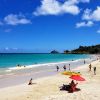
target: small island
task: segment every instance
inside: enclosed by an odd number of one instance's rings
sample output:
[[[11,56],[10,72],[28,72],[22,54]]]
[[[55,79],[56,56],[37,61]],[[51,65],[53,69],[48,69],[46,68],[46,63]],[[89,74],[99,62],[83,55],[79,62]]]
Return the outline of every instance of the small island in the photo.
[[[58,54],[59,52],[55,50],[51,51],[51,54]]]

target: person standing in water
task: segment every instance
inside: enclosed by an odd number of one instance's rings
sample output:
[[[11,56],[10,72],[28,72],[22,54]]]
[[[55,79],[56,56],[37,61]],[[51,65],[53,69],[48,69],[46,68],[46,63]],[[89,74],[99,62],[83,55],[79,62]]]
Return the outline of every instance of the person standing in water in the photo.
[[[57,72],[59,71],[59,66],[56,66]]]
[[[69,71],[71,71],[70,67],[70,63],[69,66]]]
[[[65,72],[66,70],[66,66],[64,64],[63,68]]]

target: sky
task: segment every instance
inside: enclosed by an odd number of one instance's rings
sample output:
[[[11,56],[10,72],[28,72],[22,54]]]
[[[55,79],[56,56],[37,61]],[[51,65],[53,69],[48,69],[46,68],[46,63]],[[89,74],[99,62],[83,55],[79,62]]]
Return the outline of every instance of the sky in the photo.
[[[100,0],[0,0],[0,52],[27,52],[42,53],[46,52],[47,53],[51,51],[52,50],[57,50],[61,52],[65,50],[71,50],[77,48],[81,45],[86,46],[98,44],[100,44]]]

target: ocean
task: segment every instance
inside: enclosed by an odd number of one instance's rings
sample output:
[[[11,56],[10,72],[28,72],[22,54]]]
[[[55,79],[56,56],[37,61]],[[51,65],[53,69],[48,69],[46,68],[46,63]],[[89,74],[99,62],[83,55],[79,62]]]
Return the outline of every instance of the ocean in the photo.
[[[1,53],[0,56],[0,68],[3,68],[16,67],[18,64],[22,66],[39,64],[52,63],[66,61],[75,60],[80,59],[84,59],[89,57],[89,55],[83,54],[28,54],[30,53],[24,54],[11,54],[7,53],[9,54],[4,53],[6,54]]]

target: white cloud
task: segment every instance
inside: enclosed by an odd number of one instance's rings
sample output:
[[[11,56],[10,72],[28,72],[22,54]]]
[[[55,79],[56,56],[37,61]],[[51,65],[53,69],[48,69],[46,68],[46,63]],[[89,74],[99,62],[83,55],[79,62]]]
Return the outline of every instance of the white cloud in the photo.
[[[94,23],[91,21],[87,21],[89,22],[80,22],[76,24],[76,28],[85,27],[89,27],[93,26]]]
[[[61,12],[65,13],[69,13],[75,15],[77,15],[80,11],[78,7],[79,6],[77,6],[73,4],[69,4],[66,2],[62,5],[62,9],[61,7],[62,11]]]
[[[86,9],[84,12],[83,16],[82,17],[83,20],[90,20],[91,18],[90,17],[91,9]]]
[[[99,33],[100,35],[100,29],[96,31],[98,32],[96,33]]]
[[[7,24],[12,25],[25,24],[30,24],[32,22],[30,20],[26,19],[24,15],[20,14],[18,15],[12,14],[7,15],[4,19],[4,22]]]
[[[54,15],[61,13],[61,6],[60,8],[61,5],[58,1],[54,0],[43,0],[41,3],[43,4],[39,7],[38,7],[36,12],[33,13],[36,15],[45,15],[49,14]]]
[[[97,6],[97,9],[93,11],[91,9],[87,9],[85,10],[82,18],[83,20],[87,20],[100,21],[100,6]]]
[[[8,46],[7,48],[6,46],[5,50],[9,50]]]
[[[80,8],[76,5],[80,2],[87,3],[91,0],[68,0],[63,3],[63,4],[56,0],[42,0],[41,3],[40,7],[37,8],[35,12],[32,13],[35,15],[57,15],[67,13],[74,15],[76,15],[80,12]]]

